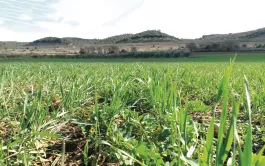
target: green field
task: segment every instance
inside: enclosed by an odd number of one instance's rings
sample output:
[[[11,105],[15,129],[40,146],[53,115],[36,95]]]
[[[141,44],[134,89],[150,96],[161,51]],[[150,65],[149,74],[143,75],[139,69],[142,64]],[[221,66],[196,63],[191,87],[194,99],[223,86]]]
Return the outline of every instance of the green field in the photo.
[[[192,58],[166,59],[133,59],[99,60],[61,59],[0,59],[0,165],[60,165],[64,164],[89,165],[106,165],[111,163],[125,165],[223,165],[231,162],[236,165],[265,165],[265,159],[261,150],[265,143],[265,54],[239,54],[233,66],[229,63],[234,54],[205,54]],[[244,80],[244,74],[248,81]]]
[[[75,58],[71,59],[53,58],[42,58],[38,59],[30,58],[26,58],[23,56],[24,58],[0,58],[0,62],[53,62],[112,62],[123,62],[121,63],[128,62],[156,62],[154,63],[161,62],[227,62],[234,57],[236,53],[193,53],[191,57],[185,58],[134,58],[136,59],[130,58],[123,58],[125,59],[120,58],[114,59],[116,58],[106,59],[79,59]],[[265,62],[265,53],[238,53],[236,61],[239,62]]]

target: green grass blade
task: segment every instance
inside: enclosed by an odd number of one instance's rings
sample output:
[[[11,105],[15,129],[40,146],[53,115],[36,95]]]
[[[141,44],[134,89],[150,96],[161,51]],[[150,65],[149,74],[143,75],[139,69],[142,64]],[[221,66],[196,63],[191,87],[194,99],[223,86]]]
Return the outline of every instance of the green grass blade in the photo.
[[[265,149],[265,144],[262,149],[259,151],[258,156],[257,154],[254,158],[253,156],[253,160],[252,165],[258,166],[262,164],[261,163],[263,162],[263,159],[265,163],[265,157],[261,155],[263,154]]]
[[[244,148],[243,157],[243,158],[239,159],[243,161],[242,164],[246,166],[248,166],[252,164],[252,133],[251,116],[251,104],[249,92],[248,86],[248,82],[246,76],[244,76],[244,84],[246,96],[248,108],[249,119],[249,123],[247,131],[246,139]]]
[[[87,141],[83,152],[84,160],[84,165],[87,166],[88,166],[89,162],[89,154],[88,156],[89,150],[89,144],[88,143],[90,142]]]
[[[237,117],[236,113],[239,107],[239,104],[235,104],[233,101],[233,112],[232,117],[230,121],[229,129],[228,129],[226,134],[225,134],[226,136],[223,142],[223,146],[222,144],[221,149],[219,153],[222,157],[217,159],[217,160],[219,163],[219,165],[223,165],[224,164],[226,160],[232,144],[234,139],[234,128],[236,127],[234,122],[237,118]]]
[[[233,141],[233,151],[232,162],[232,166],[236,166],[236,143],[237,137],[236,139],[237,135],[236,136],[237,130],[236,128],[237,124],[237,120],[239,108],[239,102],[237,102],[236,104],[235,99],[233,99],[233,107],[232,112],[233,126],[233,130],[234,128],[233,133],[234,134]],[[242,153],[241,150],[242,149],[239,149],[240,153]]]
[[[250,127],[248,127],[247,131],[247,135],[244,148],[243,157],[243,158],[239,159],[243,161],[242,164],[242,166],[248,166],[252,164],[252,135]]]
[[[252,132],[252,126],[251,121],[252,123],[251,112],[251,103],[249,91],[248,85],[248,81],[246,77],[246,75],[244,75],[244,84],[246,96],[248,109],[249,119],[249,125]]]
[[[210,124],[210,125],[207,132],[206,144],[204,150],[202,158],[200,162],[202,166],[207,166],[213,164],[211,162],[213,155],[213,146],[214,130],[214,123],[215,121],[213,117]]]
[[[232,68],[236,57],[238,55],[236,54],[230,65],[225,73],[225,74],[219,86],[218,92],[216,100],[216,102],[217,104],[220,100],[223,94],[226,87],[226,84],[229,80],[229,78],[232,72]]]
[[[223,98],[222,110],[220,120],[220,127],[218,131],[217,151],[216,160],[216,165],[223,165],[223,159],[226,158],[225,151],[226,147],[223,147],[223,143],[225,135],[227,134],[231,134],[233,128],[230,128],[230,131],[227,133],[225,133],[226,129],[227,110],[227,109],[229,97],[229,79],[231,75],[233,66],[233,61],[228,68],[224,75],[222,83],[219,90],[220,91],[222,92]],[[229,144],[232,141],[229,137],[229,140],[225,143]],[[220,95],[219,93],[218,95]]]

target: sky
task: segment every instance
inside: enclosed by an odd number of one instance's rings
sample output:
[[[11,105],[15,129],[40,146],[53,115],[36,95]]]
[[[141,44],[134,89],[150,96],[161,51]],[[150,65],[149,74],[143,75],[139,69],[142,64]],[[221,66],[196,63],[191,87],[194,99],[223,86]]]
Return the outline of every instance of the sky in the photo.
[[[0,41],[23,41],[27,42],[48,36],[57,37],[77,37],[91,39],[95,38],[99,39],[121,34],[130,33],[138,33],[147,30],[159,30],[179,38],[198,38],[203,35],[212,34],[220,34],[241,32],[265,27],[264,16],[264,12],[265,0],[161,0],[0,0]]]

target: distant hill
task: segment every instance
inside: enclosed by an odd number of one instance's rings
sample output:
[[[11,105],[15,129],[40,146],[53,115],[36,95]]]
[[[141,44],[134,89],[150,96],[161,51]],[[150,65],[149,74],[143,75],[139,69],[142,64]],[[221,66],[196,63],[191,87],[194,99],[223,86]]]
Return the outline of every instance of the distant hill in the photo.
[[[132,35],[127,38],[125,38],[117,42],[118,43],[132,43],[147,42],[151,42],[168,41],[179,41],[179,39],[173,36],[171,36],[167,34],[160,31],[154,30],[150,30],[146,31]]]
[[[86,39],[70,37],[61,38],[53,37],[44,37],[46,38],[42,38],[34,41],[26,45],[32,46],[35,45],[55,45],[53,44],[62,45],[67,45],[71,44],[78,45],[82,45],[93,44],[97,41],[99,40],[97,39]]]
[[[212,42],[228,40],[240,40],[245,41],[252,40],[256,41],[265,40],[265,28],[263,28],[259,29],[245,32],[238,33],[222,34],[217,34],[205,35],[198,39],[195,40],[206,41],[212,41]]]
[[[127,39],[133,36],[133,34],[124,34],[120,35],[117,35],[113,36],[100,40],[97,41],[96,44],[114,44],[118,43],[123,40]]]
[[[125,34],[113,36],[103,39],[86,39],[70,37],[61,38],[53,37],[48,37],[37,40],[32,42],[26,45],[32,46],[37,45],[69,45],[71,44],[80,46],[84,45],[97,44],[113,44],[132,43],[155,42],[160,42],[179,41],[184,43],[192,41],[194,41],[194,38],[190,40],[182,39],[181,40],[175,37],[162,32],[158,30],[149,30],[135,34]],[[197,42],[219,42],[227,40],[236,40],[244,42],[245,41],[265,41],[265,28],[261,28],[256,30],[238,33],[222,34],[217,34],[205,35],[200,38],[196,39],[195,40]]]
[[[4,48],[14,49],[22,47],[27,44],[29,44],[27,42],[23,42],[9,41],[0,41],[0,49],[6,49]]]
[[[173,36],[171,36],[167,34],[157,30],[148,30],[143,32],[135,34],[126,34],[109,37],[105,39],[103,39],[97,42],[99,44],[110,44],[127,43],[132,43],[149,42],[167,41],[174,41],[179,40],[179,39]]]
[[[86,39],[80,38],[68,37],[64,37],[66,38],[61,38],[64,40],[70,43],[73,43],[75,45],[82,45],[93,44],[101,40],[97,39]]]
[[[55,45],[53,44],[62,45],[67,45],[71,44],[78,45],[101,44],[111,44],[126,43],[130,43],[151,42],[155,42],[162,41],[160,42],[167,41],[178,41],[179,39],[173,36],[171,36],[167,34],[160,31],[154,30],[150,30],[135,34],[126,34],[118,35],[110,37],[103,39],[87,39],[68,37],[63,38],[51,37],[47,37],[40,39],[34,41],[28,44],[29,46],[38,45]]]
[[[67,40],[61,38],[53,37],[44,37],[46,38],[42,38],[29,43],[30,44],[26,44],[30,46],[31,45],[38,45],[47,44],[45,45],[54,44],[65,44],[63,45],[71,43]]]

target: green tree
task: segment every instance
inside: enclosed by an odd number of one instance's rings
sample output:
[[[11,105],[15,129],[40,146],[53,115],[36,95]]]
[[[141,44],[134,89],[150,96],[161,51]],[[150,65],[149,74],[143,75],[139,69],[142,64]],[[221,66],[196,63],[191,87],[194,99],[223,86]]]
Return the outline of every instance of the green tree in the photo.
[[[186,46],[187,49],[192,52],[196,51],[198,47],[197,46],[195,42],[189,42],[191,43],[187,43]]]
[[[246,48],[248,46],[246,44],[242,44],[242,48]]]

